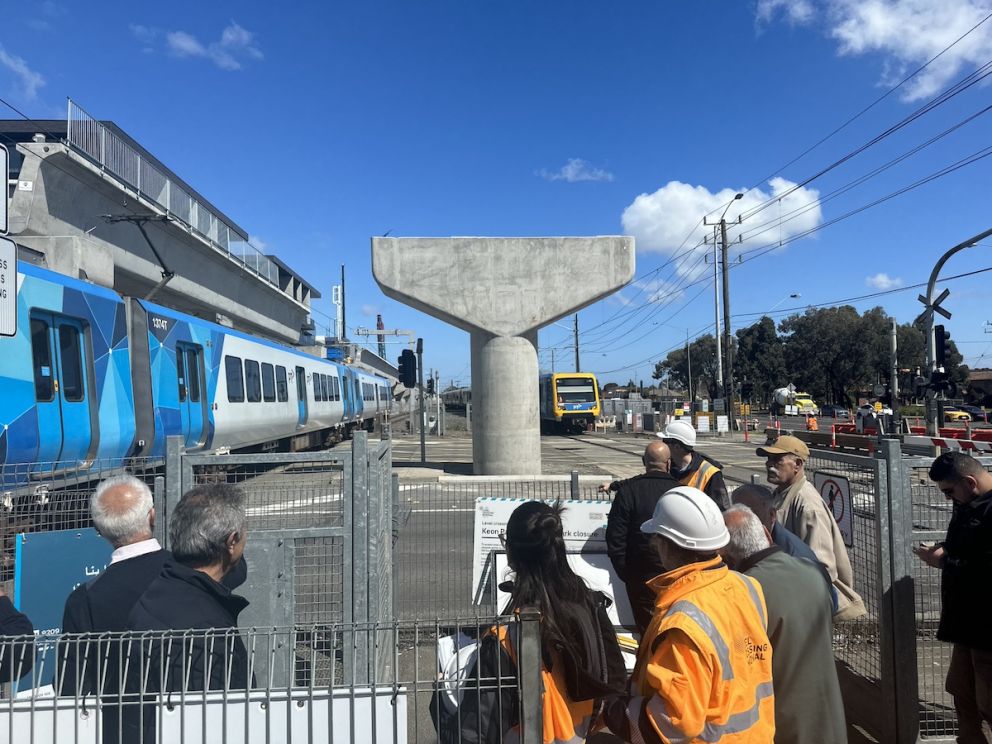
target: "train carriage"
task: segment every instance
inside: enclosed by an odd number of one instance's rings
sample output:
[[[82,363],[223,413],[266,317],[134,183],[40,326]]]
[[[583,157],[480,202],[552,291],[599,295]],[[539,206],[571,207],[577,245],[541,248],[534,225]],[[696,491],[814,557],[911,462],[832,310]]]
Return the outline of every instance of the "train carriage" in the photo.
[[[593,373],[557,373],[542,375],[539,379],[539,405],[542,430],[567,433],[585,431],[599,417],[601,410],[598,384]]]

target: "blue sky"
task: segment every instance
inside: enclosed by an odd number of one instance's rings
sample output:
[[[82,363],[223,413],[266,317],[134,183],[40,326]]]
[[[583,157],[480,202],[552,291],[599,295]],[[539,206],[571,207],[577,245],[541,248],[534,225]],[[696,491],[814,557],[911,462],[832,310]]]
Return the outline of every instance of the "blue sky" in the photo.
[[[734,328],[749,324],[762,311],[817,305],[924,282],[943,250],[991,226],[992,157],[972,164],[846,219],[830,222],[989,147],[990,111],[829,201],[817,202],[989,106],[992,90],[981,81],[800,189],[797,185],[884,132],[992,58],[992,20],[986,21],[905,84],[806,156],[785,166],[992,13],[976,0],[778,0],[673,2],[592,0],[315,3],[181,2],[162,4],[41,2],[8,16],[0,43],[0,96],[32,118],[61,117],[69,96],[98,118],[114,121],[324,293],[314,312],[319,327],[329,324],[331,286],[347,264],[348,326],[372,326],[380,311],[388,328],[411,328],[425,338],[426,365],[441,370],[442,383],[470,381],[468,335],[383,296],[371,276],[369,236],[634,234],[638,244],[637,284],[580,312],[582,363],[608,380],[649,379],[654,362],[690,335],[713,330],[713,291],[702,256],[702,218],[736,192],[752,188],[727,214],[746,217],[730,234],[743,261],[730,273]],[[989,273],[949,282],[950,331],[971,365],[992,367],[992,334],[986,335]],[[573,356],[567,328],[542,330],[541,366],[569,369]],[[879,304],[903,323],[920,312],[917,289],[852,303],[862,310]],[[951,259],[943,274],[959,274],[992,266],[992,239]]]

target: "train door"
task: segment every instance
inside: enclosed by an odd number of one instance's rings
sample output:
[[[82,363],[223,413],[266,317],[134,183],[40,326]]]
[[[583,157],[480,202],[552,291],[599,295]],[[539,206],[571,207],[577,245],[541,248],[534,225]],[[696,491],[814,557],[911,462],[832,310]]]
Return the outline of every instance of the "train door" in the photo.
[[[179,405],[182,431],[187,449],[200,445],[203,437],[204,421],[202,388],[203,376],[203,356],[201,347],[184,343],[176,343],[176,357]]]
[[[306,424],[308,416],[308,407],[306,377],[306,373],[303,367],[297,366],[295,370],[296,385],[298,402],[298,427],[302,427]]]
[[[39,451],[36,459],[40,462],[85,460],[90,452],[93,434],[89,400],[92,391],[85,361],[85,335],[81,324],[75,320],[47,313],[32,313],[30,324],[39,434]]]

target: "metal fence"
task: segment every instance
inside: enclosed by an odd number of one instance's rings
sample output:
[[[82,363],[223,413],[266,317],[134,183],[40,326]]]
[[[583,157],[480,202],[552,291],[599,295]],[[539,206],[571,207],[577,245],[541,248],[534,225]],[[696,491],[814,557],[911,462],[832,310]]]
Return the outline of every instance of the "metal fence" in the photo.
[[[97,165],[137,191],[140,195],[164,209],[169,217],[179,222],[216,249],[224,253],[270,284],[279,287],[279,271],[277,265],[257,248],[221,216],[194,197],[124,139],[87,113],[73,101],[69,99],[67,119],[67,144],[75,151],[85,156]]]
[[[854,544],[850,551],[856,586],[868,609],[867,618],[835,627],[835,656],[840,663],[848,718],[861,725],[882,742],[954,742],[957,722],[952,699],[943,689],[952,648],[935,638],[940,612],[940,572],[921,562],[911,550],[918,542],[943,539],[951,514],[951,506],[926,475],[933,458],[904,457],[898,440],[880,440],[876,456],[867,457],[814,449],[807,467],[810,479],[816,471],[847,477],[852,486]],[[985,467],[992,470],[992,458],[979,458]]]
[[[443,479],[439,482],[401,484],[396,497],[398,524],[394,553],[393,584],[395,588],[395,616],[403,620],[451,615],[468,615],[481,611],[473,605],[472,568],[474,557],[474,533],[476,502],[477,498],[561,500],[576,499],[611,499],[612,495],[597,492],[598,481],[587,478],[580,480],[576,472],[571,477],[555,480],[532,480],[488,479],[471,477]]]
[[[512,716],[498,720],[499,741],[541,740],[540,651],[540,619],[536,613],[524,611],[512,617],[445,621],[313,625],[233,631],[150,632],[63,637],[50,663],[57,668],[53,688],[39,689],[43,668],[24,669],[20,659],[29,659],[34,638],[6,639],[0,646],[0,667],[20,682],[21,695],[0,700],[0,744],[103,744],[242,742],[300,742],[397,743],[438,741],[434,720],[439,721],[443,741],[480,740],[491,722],[469,712],[484,698],[508,701]],[[517,652],[514,667],[486,677],[477,665],[465,664],[465,674],[439,679],[439,659],[502,627]],[[363,648],[379,648],[392,663],[366,680],[347,680],[346,668],[358,666]],[[297,670],[289,681],[272,671],[287,668]]]

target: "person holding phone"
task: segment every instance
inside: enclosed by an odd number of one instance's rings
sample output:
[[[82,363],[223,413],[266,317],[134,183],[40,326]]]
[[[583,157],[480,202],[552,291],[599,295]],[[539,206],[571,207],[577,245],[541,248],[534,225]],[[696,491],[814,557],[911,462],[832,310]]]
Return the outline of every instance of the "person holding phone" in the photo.
[[[986,744],[991,741],[983,731],[983,722],[992,728],[992,635],[989,631],[989,618],[992,613],[992,476],[978,461],[966,454],[957,451],[943,453],[930,466],[929,477],[946,498],[953,502],[953,512],[944,541],[937,543],[922,543],[913,550],[924,563],[941,570],[941,614],[937,634],[939,640],[954,644],[945,687],[953,697],[958,719],[958,742],[962,744]]]

